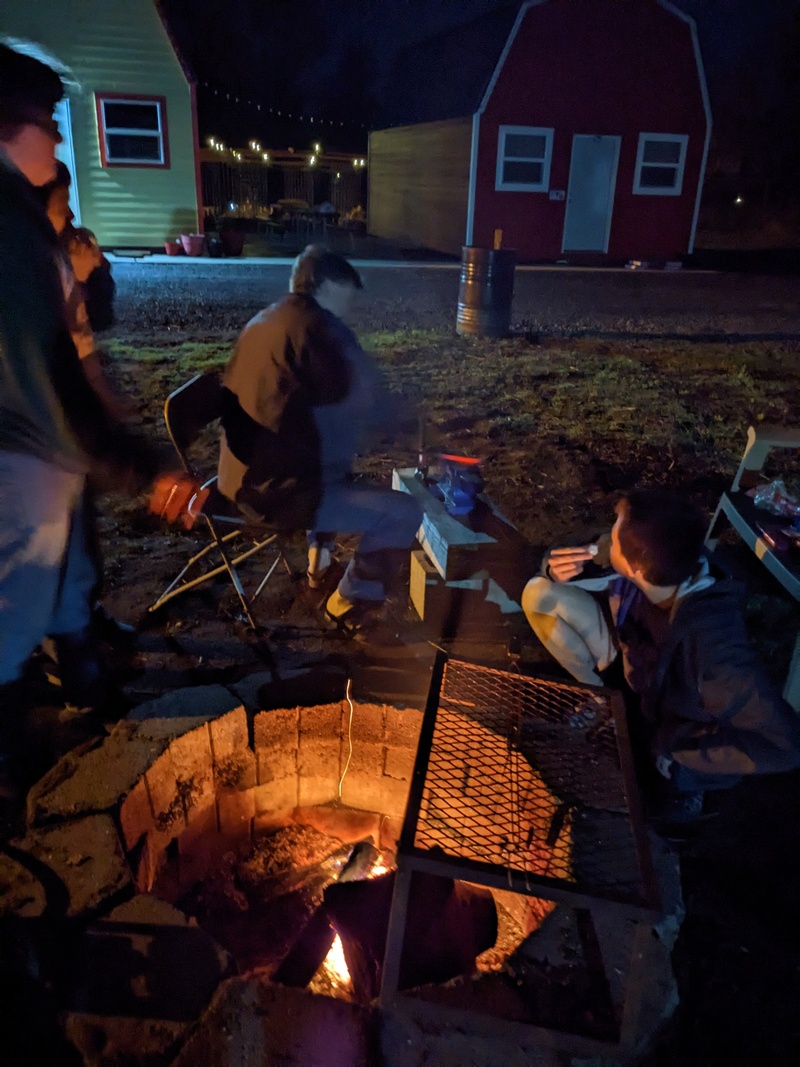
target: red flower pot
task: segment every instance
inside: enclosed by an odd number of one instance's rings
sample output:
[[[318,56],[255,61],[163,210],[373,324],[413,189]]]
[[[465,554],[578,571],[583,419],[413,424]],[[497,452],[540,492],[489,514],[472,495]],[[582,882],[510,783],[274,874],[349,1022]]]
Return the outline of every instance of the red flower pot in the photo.
[[[232,230],[221,230],[220,237],[225,255],[230,256],[238,256],[242,254],[246,234],[242,231]]]
[[[190,256],[201,256],[204,248],[204,234],[182,234],[180,239],[186,254]]]
[[[180,240],[165,240],[165,250],[167,255],[173,256],[183,254],[183,247]]]

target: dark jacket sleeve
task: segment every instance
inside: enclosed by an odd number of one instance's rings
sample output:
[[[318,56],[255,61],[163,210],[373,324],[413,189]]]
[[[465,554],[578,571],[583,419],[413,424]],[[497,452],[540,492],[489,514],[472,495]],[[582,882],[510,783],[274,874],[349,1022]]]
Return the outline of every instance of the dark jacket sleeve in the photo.
[[[655,754],[671,756],[678,764],[692,771],[725,775],[784,772],[800,766],[800,719],[781,697],[750,642],[741,613],[729,601],[726,613],[697,619],[673,651],[672,662],[663,687]]]
[[[177,464],[166,446],[159,447],[114,418],[106,408],[91,385],[82,367],[70,335],[66,328],[58,335],[51,367],[51,378],[72,432],[91,461],[93,476],[102,486],[131,494],[141,491],[151,483],[159,472]]]
[[[57,433],[68,441],[70,435],[90,461],[93,471],[100,472],[114,487],[131,493],[145,487],[166,464],[152,444],[109,416],[85,376],[67,326],[62,288],[55,261],[55,236],[41,210],[20,182],[5,183],[15,202],[4,206],[0,228],[0,260],[4,264],[14,263],[14,270],[4,270],[2,281],[2,345],[4,349],[3,385],[32,421],[54,426]],[[24,247],[29,254],[19,255],[19,249]]]
[[[108,261],[104,258],[102,264],[93,270],[86,281],[80,285],[89,321],[92,331],[96,333],[109,329],[115,323],[114,302],[116,287]]]

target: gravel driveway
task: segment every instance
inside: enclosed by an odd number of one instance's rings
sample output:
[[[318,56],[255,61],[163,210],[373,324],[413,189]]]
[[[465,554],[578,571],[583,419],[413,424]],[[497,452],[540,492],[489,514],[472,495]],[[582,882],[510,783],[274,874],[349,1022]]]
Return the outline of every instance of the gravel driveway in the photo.
[[[643,335],[702,340],[779,340],[800,338],[800,278],[740,274],[522,268],[517,270],[512,325],[515,329],[553,335],[600,335],[611,338],[628,338]],[[119,262],[113,268],[118,287],[118,336],[129,339],[155,330],[179,340],[237,333],[251,315],[286,291],[289,272],[287,264]],[[366,290],[360,298],[352,322],[358,331],[453,328],[458,292],[458,266],[381,265],[365,264],[362,269]]]

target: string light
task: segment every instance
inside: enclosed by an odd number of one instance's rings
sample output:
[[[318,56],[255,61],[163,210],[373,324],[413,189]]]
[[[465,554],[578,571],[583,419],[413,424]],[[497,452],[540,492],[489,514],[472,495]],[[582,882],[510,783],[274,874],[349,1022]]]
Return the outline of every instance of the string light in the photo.
[[[231,101],[239,105],[247,105],[256,108],[259,112],[263,110],[278,117],[284,117],[281,109],[266,106],[229,92],[225,92],[214,86],[207,81],[202,81],[202,86],[212,91],[215,96],[224,95],[226,100]],[[327,119],[316,116],[293,115],[287,112],[286,117],[303,122],[315,123],[319,125],[339,126],[344,127],[345,125],[364,129],[368,128],[366,123]]]

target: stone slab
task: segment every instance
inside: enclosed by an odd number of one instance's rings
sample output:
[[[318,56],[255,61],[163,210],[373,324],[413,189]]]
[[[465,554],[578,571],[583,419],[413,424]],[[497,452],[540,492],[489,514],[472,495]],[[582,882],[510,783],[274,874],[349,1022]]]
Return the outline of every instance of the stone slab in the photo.
[[[232,958],[178,909],[148,894],[141,894],[113,910],[110,915],[87,929],[82,936],[80,950],[84,964],[79,982],[71,989],[69,1009],[65,1022],[65,1032],[87,1063],[168,1063],[197,1018],[201,1015],[221,982],[235,971]]]
[[[237,707],[241,702],[239,698],[223,686],[217,685],[186,687],[168,692],[157,698],[137,705],[128,715],[128,721],[142,721],[150,719],[193,718],[208,721],[216,718]]]
[[[47,903],[45,891],[43,884],[26,865],[5,854],[0,854],[0,919],[16,916],[25,918],[42,916]]]
[[[52,827],[30,830],[24,839],[13,843],[31,857],[31,870],[43,885],[49,905],[56,913],[62,912],[69,918],[98,909],[104,902],[131,885],[130,873],[113,819],[107,814],[93,814]]]
[[[172,1067],[276,1067],[368,1067],[374,1063],[369,1050],[370,1011],[344,1001],[315,995],[303,990],[286,988],[234,977],[221,986],[195,1032],[173,1062]]]

